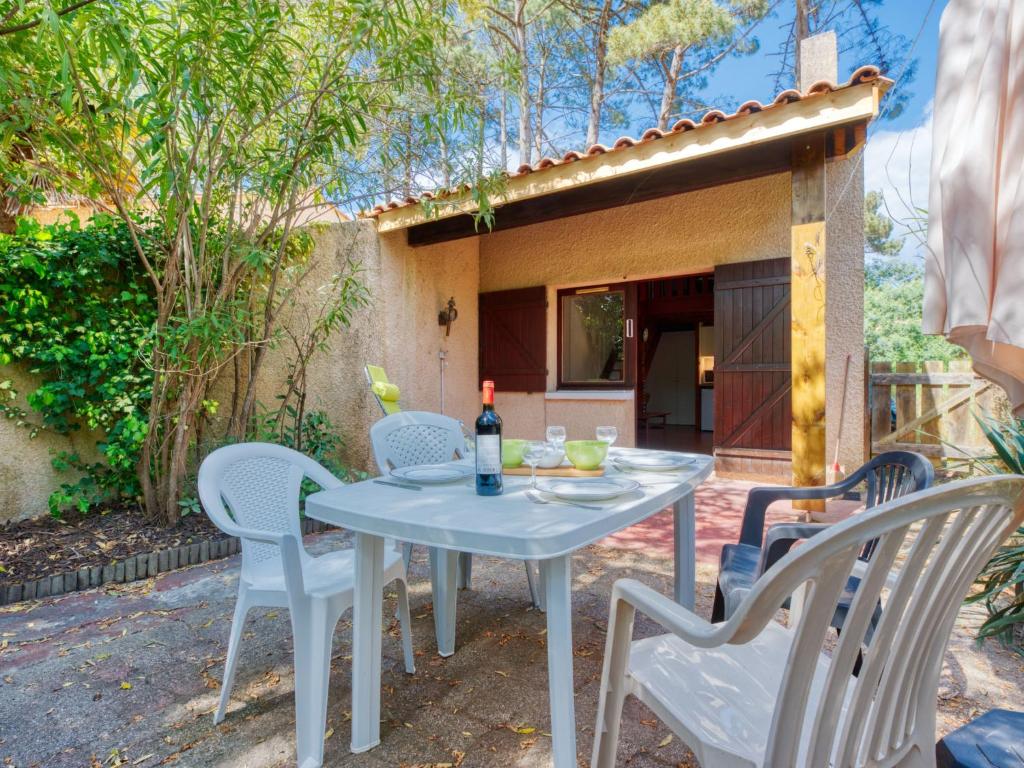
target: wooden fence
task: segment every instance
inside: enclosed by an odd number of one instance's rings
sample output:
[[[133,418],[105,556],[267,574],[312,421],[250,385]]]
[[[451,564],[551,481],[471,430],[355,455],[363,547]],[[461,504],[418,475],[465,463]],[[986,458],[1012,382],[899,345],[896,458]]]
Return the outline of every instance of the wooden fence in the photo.
[[[961,461],[992,454],[991,450],[974,416],[979,411],[998,413],[1005,408],[1005,394],[988,381],[974,375],[969,361],[934,362],[912,363],[871,362],[868,395],[869,432],[872,454],[898,449],[916,451],[937,460]]]

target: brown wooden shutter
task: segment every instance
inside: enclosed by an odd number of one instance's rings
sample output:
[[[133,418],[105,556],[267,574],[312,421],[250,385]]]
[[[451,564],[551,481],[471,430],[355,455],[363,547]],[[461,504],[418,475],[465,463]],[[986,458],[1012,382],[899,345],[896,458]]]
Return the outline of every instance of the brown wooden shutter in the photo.
[[[792,426],[791,391],[790,258],[718,266],[715,271],[715,367],[714,371],[715,421],[714,442],[719,471],[768,476],[786,476],[790,470]]]
[[[546,387],[546,348],[547,306],[545,286],[479,294],[479,376],[481,381],[488,379],[494,380],[498,392],[543,392]]]

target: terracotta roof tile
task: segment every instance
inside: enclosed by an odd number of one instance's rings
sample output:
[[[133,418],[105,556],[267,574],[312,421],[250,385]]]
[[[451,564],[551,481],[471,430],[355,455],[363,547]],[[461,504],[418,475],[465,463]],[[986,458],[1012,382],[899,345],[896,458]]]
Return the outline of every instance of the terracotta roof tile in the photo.
[[[766,107],[757,100],[751,100],[743,103],[737,110],[737,115],[747,115],[762,111]]]
[[[546,157],[533,164],[522,164],[514,173],[508,174],[509,178],[537,172],[560,165],[607,153],[626,150],[642,143],[659,139],[667,135],[707,128],[736,118],[779,107],[808,98],[880,79],[881,73],[878,67],[869,65],[858,68],[845,83],[836,84],[828,80],[821,80],[814,83],[803,93],[795,89],[789,89],[779,93],[768,105],[755,100],[746,101],[734,112],[729,114],[719,109],[711,109],[697,121],[685,118],[675,122],[668,132],[655,127],[645,130],[638,139],[628,136],[619,137],[611,147],[597,143],[582,151],[573,150],[566,152],[561,159]],[[440,190],[434,193],[425,192],[417,197],[407,197],[401,203],[391,200],[359,214],[364,217],[372,217],[389,210],[417,203],[421,200],[453,195],[473,188],[468,183],[450,190]]]
[[[726,121],[726,120],[736,116],[736,115],[727,116],[723,111],[715,109],[708,112],[701,118],[701,125],[708,125]]]
[[[878,66],[870,65],[866,65],[858,68],[851,76],[846,85],[855,85],[873,81],[881,78],[881,71]]]
[[[695,121],[687,118],[683,118],[674,123],[671,129],[671,133],[678,133],[688,131],[696,128],[697,124]]]
[[[828,80],[820,80],[813,83],[809,88],[807,92],[810,95],[821,93],[829,93],[838,88],[836,84]]]
[[[773,101],[773,105],[778,105],[790,103],[802,100],[803,96],[797,89],[787,89],[777,95]]]

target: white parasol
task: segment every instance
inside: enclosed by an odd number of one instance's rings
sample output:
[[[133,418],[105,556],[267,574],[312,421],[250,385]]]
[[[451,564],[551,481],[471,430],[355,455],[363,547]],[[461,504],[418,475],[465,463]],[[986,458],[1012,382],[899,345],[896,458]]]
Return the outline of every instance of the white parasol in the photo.
[[[970,352],[977,373],[1004,387],[1018,416],[1024,415],[1024,3],[1019,0],[950,0],[941,20],[929,201],[928,253],[926,263],[923,327],[926,333],[941,334]]]

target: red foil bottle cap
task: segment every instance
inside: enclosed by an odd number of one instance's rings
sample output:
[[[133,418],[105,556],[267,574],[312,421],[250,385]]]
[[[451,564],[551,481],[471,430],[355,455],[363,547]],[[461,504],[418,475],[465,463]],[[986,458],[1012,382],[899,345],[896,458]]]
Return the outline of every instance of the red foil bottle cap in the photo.
[[[486,380],[482,382],[483,404],[488,405],[494,405],[494,382],[490,380]]]

